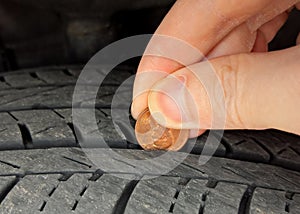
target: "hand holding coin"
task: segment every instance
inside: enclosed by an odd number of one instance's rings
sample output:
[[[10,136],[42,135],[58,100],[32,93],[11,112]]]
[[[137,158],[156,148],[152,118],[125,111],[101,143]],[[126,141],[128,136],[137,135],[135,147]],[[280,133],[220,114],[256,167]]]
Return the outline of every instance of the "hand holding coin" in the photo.
[[[157,123],[152,117],[150,112],[148,108],[141,113],[137,119],[135,130],[136,137],[139,143],[143,149],[148,150],[167,150],[176,151],[182,148],[185,144],[188,139],[189,131],[187,130],[172,129],[164,127]]]

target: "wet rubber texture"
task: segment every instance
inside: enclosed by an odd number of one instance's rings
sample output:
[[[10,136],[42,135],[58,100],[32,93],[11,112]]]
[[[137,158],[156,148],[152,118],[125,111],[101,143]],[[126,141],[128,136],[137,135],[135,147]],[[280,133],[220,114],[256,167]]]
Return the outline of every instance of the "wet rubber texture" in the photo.
[[[118,66],[107,76],[99,88],[95,107],[88,95],[85,101],[74,104],[74,108],[85,110],[96,108],[95,113],[98,127],[94,130],[91,126],[72,123],[72,98],[74,88],[82,67],[74,66],[46,67],[15,71],[0,74],[0,213],[37,213],[41,212],[50,213],[227,213],[298,213],[300,209],[300,137],[292,134],[274,130],[259,131],[249,130],[225,131],[220,144],[213,157],[204,165],[200,165],[198,160],[207,138],[208,132],[197,139],[195,147],[190,142],[179,152],[174,153],[174,157],[186,154],[185,151],[191,150],[191,154],[172,171],[162,176],[144,180],[143,179],[156,174],[151,170],[147,171],[147,166],[134,166],[125,158],[138,159],[150,158],[162,153],[142,151],[138,145],[128,141],[125,137],[135,138],[127,124],[117,118],[112,123],[111,102],[115,92],[123,81],[134,74],[135,68],[128,66]],[[92,144],[89,149],[99,151],[102,162],[100,167],[90,161],[79,143],[86,136],[91,136],[96,143],[99,136],[99,143]],[[123,109],[133,126],[134,122],[122,103],[128,102],[127,98],[131,93],[131,87],[127,86],[123,96],[118,96],[119,109]],[[107,145],[124,158],[112,159],[107,156]],[[169,162],[159,163],[152,167],[160,168],[172,163],[172,158]],[[98,82],[89,82],[87,87],[98,87]],[[100,69],[98,75],[104,75],[105,71]],[[213,141],[206,145],[213,145]]]

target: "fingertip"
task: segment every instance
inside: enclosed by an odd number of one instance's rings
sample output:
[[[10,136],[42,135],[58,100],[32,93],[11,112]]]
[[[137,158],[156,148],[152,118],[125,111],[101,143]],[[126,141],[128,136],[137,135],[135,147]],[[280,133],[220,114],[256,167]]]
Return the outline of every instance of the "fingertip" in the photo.
[[[131,115],[136,121],[138,117],[138,109],[137,111],[134,103],[135,102],[132,102],[131,107]]]
[[[134,119],[137,120],[138,117],[143,110],[147,108],[147,104],[148,100],[147,102],[148,93],[144,93],[133,99],[133,101],[131,105],[131,114]]]

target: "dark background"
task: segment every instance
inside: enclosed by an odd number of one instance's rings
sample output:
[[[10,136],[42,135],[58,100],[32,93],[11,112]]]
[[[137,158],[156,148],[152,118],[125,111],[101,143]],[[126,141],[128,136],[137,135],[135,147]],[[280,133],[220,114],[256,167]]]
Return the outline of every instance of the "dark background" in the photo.
[[[0,71],[14,70],[15,69],[48,65],[73,64],[77,64],[86,63],[89,58],[103,47],[116,40],[132,35],[147,33],[153,33],[156,28],[164,16],[171,7],[175,1],[173,0],[116,0],[112,1],[104,0],[35,0],[0,0]],[[289,20],[275,39],[271,42],[270,47],[271,50],[281,49],[295,45],[295,41],[300,29],[300,11],[294,10],[291,14]]]

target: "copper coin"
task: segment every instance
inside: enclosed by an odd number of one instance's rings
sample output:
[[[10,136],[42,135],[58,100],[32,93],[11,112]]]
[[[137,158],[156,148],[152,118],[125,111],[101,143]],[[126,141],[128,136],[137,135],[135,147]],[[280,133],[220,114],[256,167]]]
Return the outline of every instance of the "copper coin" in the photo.
[[[164,127],[157,123],[153,118],[148,108],[140,114],[137,120],[135,127],[135,131],[136,137],[139,143],[143,149],[148,150],[169,150],[176,151],[182,148],[188,139],[189,131],[187,130],[172,129]]]

